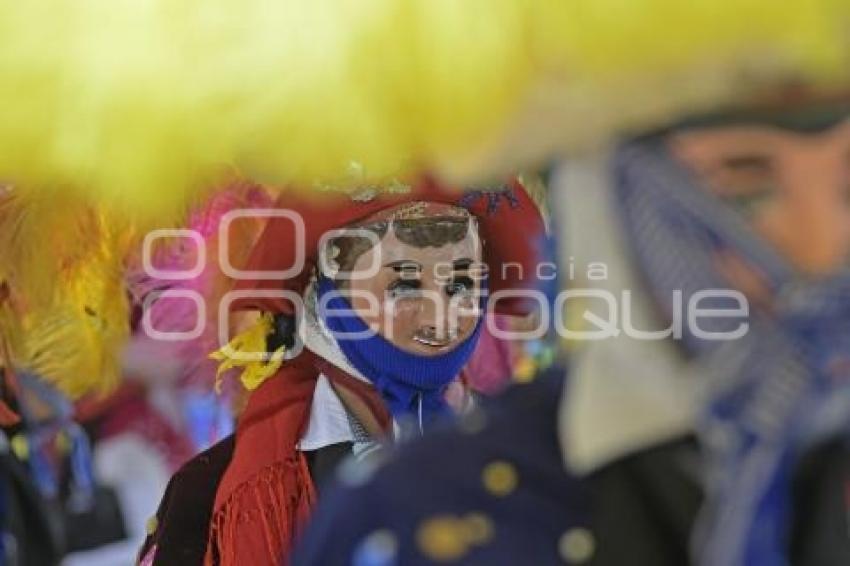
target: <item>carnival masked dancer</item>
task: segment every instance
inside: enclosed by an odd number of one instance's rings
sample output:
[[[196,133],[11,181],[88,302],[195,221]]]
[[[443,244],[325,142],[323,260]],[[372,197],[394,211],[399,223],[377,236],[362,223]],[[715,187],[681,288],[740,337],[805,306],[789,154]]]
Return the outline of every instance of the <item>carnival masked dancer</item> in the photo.
[[[372,187],[311,201],[287,192],[279,200],[280,216],[270,220],[254,248],[246,272],[250,276],[236,285],[232,310],[262,312],[253,331],[261,334],[268,353],[259,373],[242,375],[244,384],[253,389],[234,435],[191,461],[172,480],[157,515],[157,524],[142,553],[143,564],[280,564],[309,516],[323,481],[347,455],[364,456],[388,441],[422,434],[441,415],[464,409],[469,400],[457,378],[473,350],[482,328],[488,295],[532,287],[539,240],[544,231],[540,211],[517,180],[486,190],[461,192],[426,179],[413,186]],[[504,314],[528,314],[531,304],[517,293],[496,305]],[[508,264],[521,269],[502,270]]]
[[[850,311],[848,169],[850,99],[845,94],[779,89],[715,113],[682,119],[634,137],[595,157],[567,161],[555,177],[553,194],[560,226],[562,263],[605,265],[605,276],[594,277],[580,268],[569,286],[604,293],[622,307],[613,315],[609,301],[562,302],[594,325],[562,324],[572,341],[565,387],[557,375],[507,397],[482,430],[433,436],[413,445],[361,487],[343,489],[318,513],[297,564],[342,564],[356,556],[387,556],[404,564],[461,563],[708,565],[837,565],[850,563],[846,490],[850,476],[847,442],[850,431]],[[448,452],[459,455],[448,470],[435,456]],[[366,510],[355,522],[344,523],[355,509]],[[603,339],[580,339],[604,331]]]

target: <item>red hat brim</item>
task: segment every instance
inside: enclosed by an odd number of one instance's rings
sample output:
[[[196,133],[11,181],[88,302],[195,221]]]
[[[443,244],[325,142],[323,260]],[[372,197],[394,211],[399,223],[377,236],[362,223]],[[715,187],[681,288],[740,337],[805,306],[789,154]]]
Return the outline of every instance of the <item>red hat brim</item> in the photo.
[[[292,276],[272,278],[246,277],[238,280],[235,287],[241,297],[231,303],[231,310],[255,309],[269,312],[294,314],[293,302],[281,296],[262,296],[264,292],[289,291],[301,297],[317,261],[319,241],[326,232],[348,226],[383,210],[416,201],[438,202],[463,207],[478,219],[479,234],[484,242],[484,259],[489,269],[489,287],[491,295],[499,291],[533,289],[537,287],[537,271],[545,230],[540,210],[517,179],[510,180],[507,190],[489,191],[479,190],[465,191],[441,185],[430,179],[423,179],[407,192],[377,193],[373,198],[325,197],[308,196],[301,192],[286,192],[279,197],[276,211],[286,211],[284,216],[270,218],[253,249],[243,273],[262,272],[269,274],[287,272]],[[496,311],[503,314],[524,315],[533,311],[533,302],[516,297],[506,297],[494,305]],[[293,215],[302,218],[303,234],[293,219]],[[301,269],[293,269],[297,262],[301,263]]]

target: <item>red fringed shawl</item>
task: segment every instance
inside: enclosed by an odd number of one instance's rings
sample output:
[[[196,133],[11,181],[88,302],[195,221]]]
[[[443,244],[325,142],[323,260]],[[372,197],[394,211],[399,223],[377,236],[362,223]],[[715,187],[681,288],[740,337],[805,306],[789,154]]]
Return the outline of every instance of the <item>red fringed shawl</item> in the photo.
[[[305,523],[316,500],[316,492],[303,454],[296,447],[306,428],[317,379],[321,372],[333,382],[343,384],[365,402],[384,426],[389,424],[390,418],[377,393],[371,386],[349,376],[306,350],[295,359],[289,362],[253,392],[237,427],[235,448],[231,462],[220,483],[214,504],[209,542],[205,558],[205,566],[284,565],[300,529]]]

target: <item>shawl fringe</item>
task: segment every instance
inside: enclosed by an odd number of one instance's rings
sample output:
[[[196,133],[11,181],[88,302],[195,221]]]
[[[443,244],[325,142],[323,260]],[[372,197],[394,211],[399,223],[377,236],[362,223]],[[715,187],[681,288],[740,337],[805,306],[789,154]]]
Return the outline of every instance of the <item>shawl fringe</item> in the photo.
[[[304,455],[294,450],[294,457],[267,467],[235,489],[228,499],[213,515],[208,548],[204,562],[204,566],[241,566],[246,564],[263,565],[273,565],[286,564],[288,551],[292,548],[295,536],[305,523],[316,500],[316,495]]]

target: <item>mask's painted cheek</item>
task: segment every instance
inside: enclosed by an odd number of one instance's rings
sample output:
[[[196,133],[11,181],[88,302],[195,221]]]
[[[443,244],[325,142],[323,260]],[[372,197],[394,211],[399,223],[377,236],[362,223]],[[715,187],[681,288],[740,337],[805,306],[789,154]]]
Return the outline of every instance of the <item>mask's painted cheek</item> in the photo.
[[[396,300],[383,302],[379,313],[374,319],[374,326],[380,335],[392,343],[397,346],[404,347],[409,340],[415,330],[415,312],[408,307],[401,306],[402,303],[409,303],[409,300],[400,301]]]

